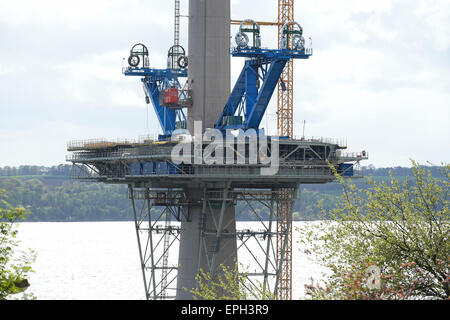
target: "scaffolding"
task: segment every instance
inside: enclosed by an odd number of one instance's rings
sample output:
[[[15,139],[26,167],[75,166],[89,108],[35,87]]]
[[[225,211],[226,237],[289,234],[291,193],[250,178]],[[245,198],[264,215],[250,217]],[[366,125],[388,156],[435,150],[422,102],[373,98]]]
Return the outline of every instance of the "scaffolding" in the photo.
[[[171,250],[179,244],[180,229],[178,225],[170,226],[161,223],[165,220],[187,221],[191,219],[190,212],[193,207],[202,207],[202,217],[199,229],[200,235],[200,256],[206,257],[209,268],[208,272],[213,274],[219,271],[220,266],[215,263],[217,248],[222,244],[224,239],[235,238],[237,242],[237,248],[238,256],[245,256],[249,258],[247,262],[252,266],[253,270],[242,272],[241,276],[245,275],[247,281],[259,290],[270,293],[275,296],[285,281],[285,270],[280,262],[287,258],[278,249],[278,242],[282,241],[281,247],[287,250],[293,245],[285,235],[290,226],[283,230],[275,227],[277,219],[275,215],[276,205],[281,202],[289,206],[292,213],[292,206],[296,199],[296,187],[292,188],[292,199],[283,199],[286,190],[262,189],[229,189],[230,181],[224,189],[213,189],[203,188],[201,200],[197,202],[189,203],[182,189],[156,189],[137,187],[130,184],[128,188],[128,194],[132,204],[146,299],[162,300],[175,298],[176,284],[178,266],[169,259],[169,253],[177,250]],[[221,223],[221,219],[216,220],[213,227],[206,228],[206,221],[213,207],[224,208],[228,206],[236,206],[241,209],[236,214],[237,220],[242,213],[248,211],[257,223],[254,229],[246,229],[240,230],[232,228],[229,224]],[[233,255],[226,259],[231,260]]]
[[[277,112],[277,122],[278,134],[281,136],[293,137],[293,63],[293,59],[290,59],[286,65],[279,80],[277,100],[278,109]],[[278,0],[278,45],[280,50],[283,46],[282,41],[282,30],[285,24],[294,20],[294,0]],[[288,43],[288,48],[292,45]]]
[[[172,190],[151,190],[148,188],[136,188],[129,184],[128,194],[132,204],[137,239],[142,272],[146,299],[175,299],[176,282],[178,266],[175,264],[169,264],[169,253],[170,249],[176,247],[180,240],[179,235],[180,231],[179,227],[160,223],[164,220],[166,221],[172,217],[178,221],[181,220],[182,215],[186,214],[185,207],[182,202],[183,194]],[[158,213],[153,209],[159,207]]]
[[[199,271],[203,265],[212,276],[220,272],[220,262],[228,265],[242,252],[251,259],[253,270],[245,273],[251,283],[263,283],[262,290],[270,292],[278,299],[292,299],[292,217],[294,204],[298,197],[299,185],[306,183],[327,183],[335,180],[334,170],[348,177],[359,177],[359,161],[369,158],[367,153],[342,153],[347,141],[324,138],[296,139],[293,134],[293,58],[307,59],[312,53],[312,49],[304,48],[301,27],[294,22],[294,0],[278,0],[278,23],[258,23],[258,25],[278,25],[279,46],[277,50],[261,49],[259,34],[254,34],[253,48],[242,47],[232,51],[233,56],[251,58],[247,60],[243,75],[237,85],[239,94],[230,99],[230,108],[242,115],[238,116],[228,110],[218,122],[216,128],[226,129],[249,128],[257,129],[278,80],[278,137],[269,137],[272,147],[253,164],[250,142],[237,139],[231,142],[233,164],[226,161],[211,163],[195,161],[197,150],[201,151],[201,158],[212,142],[197,142],[191,135],[187,141],[172,141],[174,131],[186,128],[187,119],[184,108],[192,107],[192,94],[188,82],[183,88],[177,79],[187,77],[188,60],[180,44],[180,0],[175,0],[174,45],[169,51],[168,69],[148,68],[148,50],[141,43],[142,51],[130,51],[129,67],[123,68],[124,75],[140,77],[144,87],[147,103],[153,103],[163,134],[156,136],[143,136],[136,140],[124,139],[113,140],[99,139],[68,142],[67,150],[71,152],[65,159],[73,163],[72,177],[78,179],[128,185],[128,194],[132,205],[146,299],[172,299],[181,296],[177,282],[179,266],[172,260],[177,247],[187,244],[180,252],[180,264],[188,260],[187,267],[180,268],[180,272],[192,277],[191,271]],[[256,229],[237,230],[235,221],[244,210],[251,213],[259,225]],[[188,161],[174,162],[172,155],[174,149],[181,143],[189,147]],[[251,112],[251,121],[242,116],[244,102],[263,97],[258,103],[257,112]],[[272,157],[276,154],[276,172],[272,175],[263,175],[262,170],[272,167]],[[263,81],[263,91],[258,93],[260,79],[252,74],[255,69]],[[198,269],[191,265],[192,259],[198,253]],[[263,207],[267,214],[263,216],[257,206]],[[181,254],[188,255],[190,259],[181,260]],[[187,277],[183,275],[179,278],[182,285]],[[221,152],[228,155],[227,144]],[[137,66],[142,55],[142,68]],[[270,157],[270,164],[262,160]],[[247,20],[241,22],[241,27],[247,24]],[[272,140],[277,142],[273,150]],[[296,24],[300,30],[294,30]],[[238,207],[243,209],[236,213]]]
[[[276,296],[278,300],[292,300],[292,217],[290,211],[290,200],[292,197],[292,190],[288,189],[282,189],[282,200],[277,203],[277,228],[279,236],[277,243],[277,260],[280,265],[280,286]],[[290,59],[286,65],[280,77],[278,88],[277,113],[277,128],[279,136],[286,136],[293,139],[293,59]],[[285,25],[294,20],[294,0],[278,0],[278,45],[279,49],[283,48],[283,43],[282,32]],[[291,38],[287,38],[286,46],[291,47]]]
[[[359,161],[369,158],[367,152],[344,153],[345,146],[340,146],[337,140],[323,138],[296,140],[284,139],[276,140],[279,144],[279,165],[277,174],[266,176],[261,174],[261,169],[270,165],[260,162],[254,164],[247,161],[250,153],[250,141],[241,142],[235,141],[232,150],[243,150],[246,161],[239,164],[173,163],[172,150],[179,143],[167,141],[158,144],[148,137],[141,137],[137,142],[132,140],[115,140],[113,145],[102,139],[68,143],[68,148],[73,152],[66,158],[73,163],[72,177],[76,179],[128,185],[128,194],[132,204],[146,297],[148,299],[173,299],[177,292],[178,264],[172,261],[180,242],[181,223],[191,222],[191,211],[202,216],[198,223],[200,258],[212,274],[219,272],[217,262],[218,249],[236,242],[238,256],[245,252],[255,270],[245,273],[251,283],[262,283],[264,289],[274,294],[277,299],[290,299],[292,295],[292,213],[300,184],[330,182],[335,180],[331,164],[340,173],[346,176],[357,177],[361,174],[358,170]],[[259,224],[255,230],[238,230],[230,225],[231,221],[222,221],[227,207],[243,208],[235,214],[236,219],[244,211],[250,212]],[[185,193],[194,186],[200,188],[201,195],[196,201]],[[257,209],[257,205],[265,209],[267,221]],[[208,147],[208,142],[202,142],[202,151]],[[92,148],[93,143],[103,146]],[[226,148],[231,146],[225,146],[222,154],[226,154]],[[189,150],[195,150],[193,142]],[[230,255],[228,262],[235,257]]]

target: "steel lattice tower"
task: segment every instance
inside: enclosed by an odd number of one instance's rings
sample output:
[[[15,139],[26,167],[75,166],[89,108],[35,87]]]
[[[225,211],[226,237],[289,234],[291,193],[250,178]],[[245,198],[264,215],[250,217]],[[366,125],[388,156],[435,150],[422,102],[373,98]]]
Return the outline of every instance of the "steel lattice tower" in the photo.
[[[177,50],[179,48],[176,46],[180,45],[180,0],[175,0],[174,3],[174,45]]]
[[[281,136],[286,136],[293,137],[293,60],[290,60],[286,65],[280,79],[280,82],[278,86],[278,99],[277,122],[278,134]],[[294,0],[278,0],[278,44],[281,49],[281,31],[286,22],[293,21],[294,19]]]
[[[277,299],[282,300],[292,300],[292,210],[289,210],[293,204],[291,199],[295,198],[293,189],[282,189],[282,200],[278,201],[277,206],[277,230],[279,236],[277,240],[277,257],[280,267],[279,288],[277,294]],[[289,136],[292,140],[293,136],[293,60],[291,59],[285,67],[280,79],[278,86],[277,128],[279,136]],[[286,23],[294,20],[294,0],[278,0],[278,45],[280,49],[282,48],[281,41],[281,32],[283,27]],[[286,244],[287,248],[283,248],[283,244]]]

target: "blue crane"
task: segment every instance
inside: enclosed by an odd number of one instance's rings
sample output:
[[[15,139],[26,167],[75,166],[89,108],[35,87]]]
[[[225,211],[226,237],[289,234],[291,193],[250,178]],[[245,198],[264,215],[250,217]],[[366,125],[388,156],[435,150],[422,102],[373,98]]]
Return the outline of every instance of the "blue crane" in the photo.
[[[258,129],[265,112],[285,66],[290,59],[308,59],[312,54],[312,50],[305,48],[302,33],[302,28],[295,22],[289,22],[282,28],[282,49],[261,49],[261,42],[259,25],[252,20],[244,20],[240,26],[240,30],[235,38],[237,47],[232,50],[231,55],[234,57],[243,57],[247,58],[229,98],[215,126],[219,130],[234,129]],[[253,45],[249,47],[249,36],[246,34],[252,34],[253,38]]]
[[[185,129],[187,121],[185,110],[191,103],[188,90],[184,90],[180,83],[180,78],[187,78],[187,58],[182,47],[177,45],[170,48],[168,56],[168,68],[164,69],[149,68],[148,55],[148,50],[146,46],[142,44],[137,44],[132,47],[128,61],[129,66],[123,70],[124,75],[141,77],[147,104],[151,102],[157,116],[163,132],[158,139],[163,140],[168,139],[176,129]]]
[[[290,59],[308,59],[312,54],[312,49],[305,48],[301,25],[295,22],[289,22],[283,27],[281,37],[282,49],[265,49],[261,48],[260,26],[252,20],[245,20],[241,23],[239,31],[235,38],[237,45],[231,52],[232,57],[245,57],[246,61],[226,104],[214,128],[224,131],[228,129],[258,129],[265,112],[285,66]],[[143,44],[137,44],[131,49],[128,61],[129,67],[125,68],[123,73],[127,76],[140,76],[143,84],[147,103],[151,101],[163,131],[160,140],[167,140],[176,129],[186,129],[186,119],[185,108],[192,105],[189,88],[182,88],[178,79],[188,77],[187,67],[188,61],[183,48],[175,44],[168,52],[168,69],[157,69],[149,68],[148,61],[148,50]],[[250,47],[248,34],[252,35],[253,42]]]

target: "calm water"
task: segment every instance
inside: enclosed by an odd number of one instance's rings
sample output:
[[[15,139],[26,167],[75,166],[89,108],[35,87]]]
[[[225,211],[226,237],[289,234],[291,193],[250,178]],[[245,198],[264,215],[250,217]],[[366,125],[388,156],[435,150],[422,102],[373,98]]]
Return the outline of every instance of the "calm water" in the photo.
[[[109,300],[113,299],[134,300],[144,299],[144,291],[135,231],[133,222],[65,222],[59,223],[39,222],[19,223],[19,238],[24,248],[31,248],[36,251],[38,255],[33,267],[36,272],[30,278],[31,286],[29,290],[39,299],[50,300],[77,300],[86,299]],[[294,233],[293,247],[293,297],[298,300],[304,296],[304,283],[309,283],[310,276],[318,280],[323,269],[310,262],[297,243],[298,234]],[[237,229],[257,229],[259,225],[252,222],[237,222]],[[249,255],[242,252],[239,256],[239,260],[245,263]],[[171,259],[177,259],[178,252],[174,252]],[[300,226],[303,222],[295,222],[293,227]]]

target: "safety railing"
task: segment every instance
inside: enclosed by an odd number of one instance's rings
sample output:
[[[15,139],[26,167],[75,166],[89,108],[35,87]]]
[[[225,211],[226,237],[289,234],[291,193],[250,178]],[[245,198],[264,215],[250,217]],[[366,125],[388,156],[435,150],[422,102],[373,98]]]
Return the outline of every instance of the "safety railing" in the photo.
[[[154,171],[151,173],[131,175],[125,174],[128,177],[141,177],[146,176],[151,177],[160,176],[183,177],[181,176],[198,177],[207,177],[238,178],[242,179],[248,177],[256,177],[264,179],[271,179],[271,177],[283,176],[287,177],[306,176],[317,177],[332,176],[332,172],[330,168],[324,166],[319,168],[299,167],[279,167],[278,172],[271,176],[269,175],[262,175],[261,169],[264,167],[255,165],[251,166],[239,166],[235,165],[231,166],[221,166],[199,165],[190,165],[188,166],[175,166],[170,169],[162,171]]]
[[[94,171],[87,166],[79,165],[74,165],[71,176],[76,179],[90,179],[94,180],[109,179],[122,179],[153,178],[170,177],[175,179],[190,178],[224,179],[247,180],[250,182],[265,180],[278,180],[283,179],[293,180],[291,179],[314,178],[333,180],[334,176],[332,170],[327,166],[280,166],[275,174],[271,175],[262,175],[261,169],[264,167],[260,165],[247,166],[243,165],[220,166],[200,165],[183,165],[177,166],[172,164],[164,170],[156,169],[150,172],[143,172],[131,174],[128,166],[123,164],[117,165],[112,167],[100,164],[97,166],[98,172]],[[363,171],[359,166],[354,166],[352,177],[357,178],[363,177]]]
[[[136,160],[149,158],[150,159],[165,159],[170,157],[172,148],[156,147],[149,149],[144,150],[146,151],[135,149],[128,149],[117,151],[86,152],[77,152],[70,154],[66,156],[66,161],[76,162],[77,161],[102,161],[127,160]]]
[[[98,139],[77,140],[69,141],[67,144],[67,150],[70,151],[87,150],[91,150],[109,148],[120,145],[134,145],[140,143],[134,139],[118,139],[110,140],[103,138],[96,138]]]
[[[138,143],[142,144],[147,143],[151,143],[155,141],[158,141],[159,137],[159,135],[155,133],[148,133],[150,134],[140,135],[138,138]]]
[[[365,151],[360,151],[362,152],[341,152],[337,154],[338,158],[343,159],[349,159],[349,161],[356,159],[368,159],[369,157],[369,153]]]
[[[318,137],[299,137],[294,135],[292,138],[294,140],[312,142],[317,142],[331,144],[337,145],[342,148],[346,148],[347,146],[347,139],[343,138],[338,138]]]

